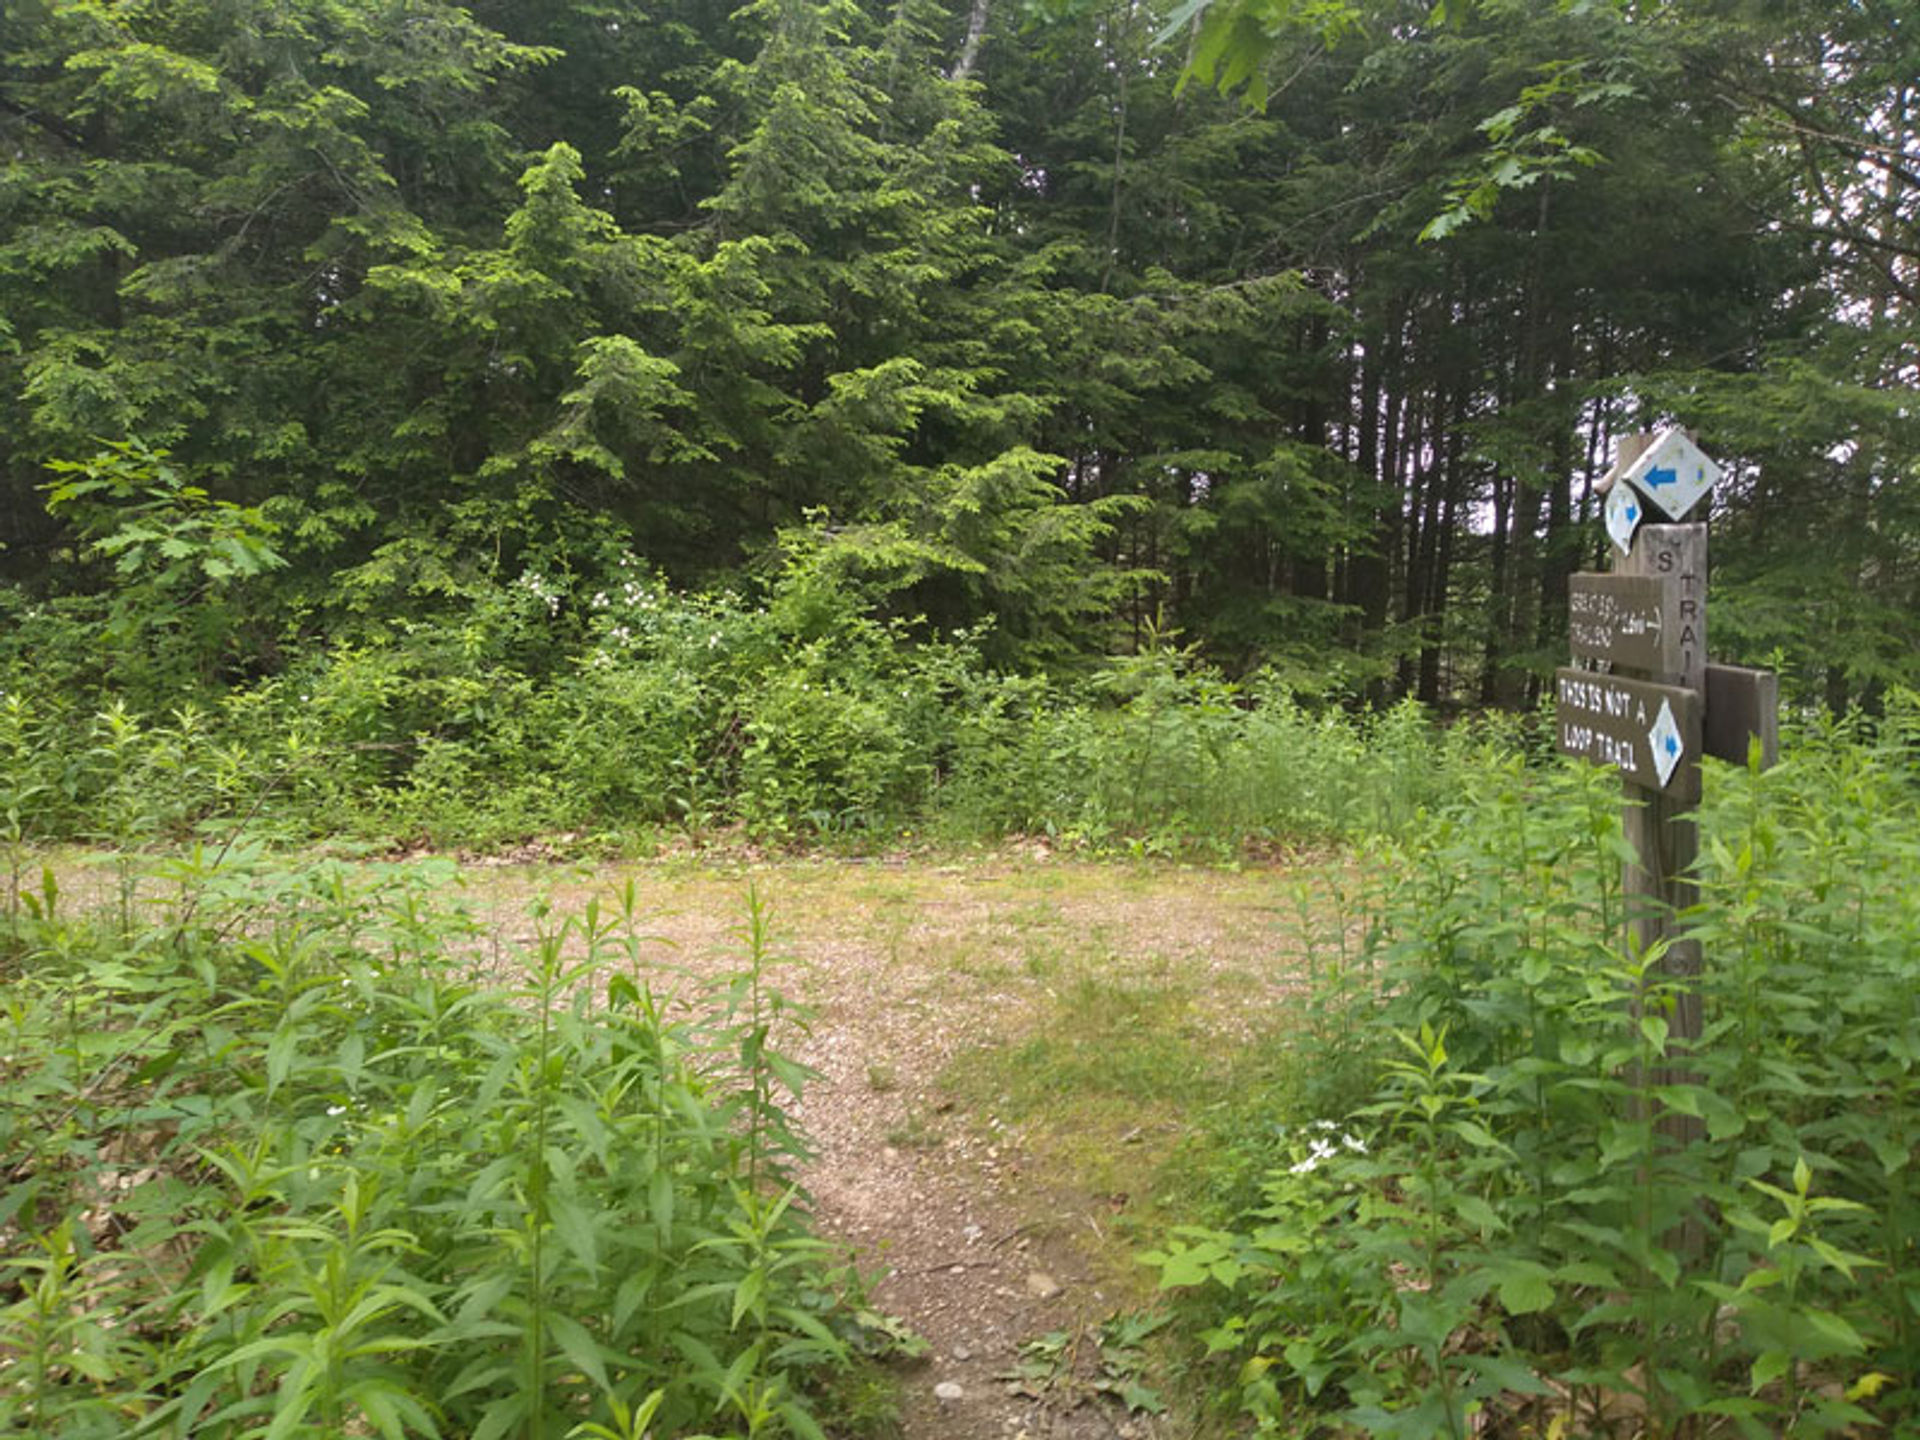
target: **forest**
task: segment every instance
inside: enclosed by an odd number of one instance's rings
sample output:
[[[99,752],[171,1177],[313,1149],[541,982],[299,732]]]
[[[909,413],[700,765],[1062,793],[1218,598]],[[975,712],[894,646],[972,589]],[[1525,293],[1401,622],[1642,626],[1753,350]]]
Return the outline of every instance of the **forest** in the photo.
[[[389,1440],[989,1440],[1110,1436],[1717,1440],[1912,1434],[1920,1392],[1920,424],[1920,35],[1903,0],[32,0],[5,0],[0,55],[0,1435]],[[1610,564],[1601,490],[1624,444],[1677,426],[1723,469],[1709,500],[1712,656],[1778,672],[1780,753],[1707,745],[1695,809],[1642,808],[1614,771],[1556,755],[1549,692],[1569,653],[1569,579]],[[1669,812],[1698,827],[1697,858],[1655,898],[1643,883]]]
[[[0,565],[5,661],[158,712],[186,697],[216,699],[356,649],[433,667],[420,653],[507,612],[552,607],[541,635],[467,634],[465,653],[538,678],[582,658],[600,596],[640,575],[682,597],[763,596],[797,566],[911,643],[967,632],[990,669],[1057,676],[1175,640],[1231,682],[1261,673],[1323,693],[1459,707],[1526,706],[1564,650],[1566,576],[1601,559],[1593,486],[1623,433],[1682,422],[1729,472],[1713,506],[1717,651],[1783,669],[1793,699],[1840,713],[1920,674],[1914,495],[1915,41],[1897,6],[1536,0],[1119,5],[1080,0],[765,0],[686,4],[17,0],[0,43]]]

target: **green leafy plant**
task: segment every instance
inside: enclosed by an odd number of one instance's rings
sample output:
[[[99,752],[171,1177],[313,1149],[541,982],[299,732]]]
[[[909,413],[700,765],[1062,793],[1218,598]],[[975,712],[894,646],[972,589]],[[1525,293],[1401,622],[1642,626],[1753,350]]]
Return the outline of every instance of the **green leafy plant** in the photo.
[[[1136,1312],[1112,1316],[1098,1325],[1054,1331],[1020,1342],[1016,1364],[1001,1377],[1014,1392],[1067,1411],[1094,1399],[1116,1404],[1126,1411],[1150,1415],[1163,1415],[1168,1407],[1148,1381],[1154,1366],[1146,1344],[1169,1320],[1164,1313]]]
[[[215,498],[203,487],[187,482],[165,449],[130,440],[112,443],[85,461],[50,461],[47,468],[61,478],[42,486],[49,511],[71,522],[93,556],[110,562],[120,581],[172,592],[258,575],[285,563],[269,541],[276,528],[256,509]]]
[[[1147,1255],[1230,1401],[1274,1434],[1340,1421],[1382,1435],[1462,1434],[1493,1421],[1584,1433],[1644,1424],[1673,1435],[1835,1433],[1905,1413],[1915,1257],[1908,1171],[1914,1122],[1911,1052],[1913,893],[1892,877],[1911,861],[1916,792],[1902,721],[1872,739],[1843,729],[1804,733],[1778,769],[1713,769],[1705,809],[1700,904],[1679,918],[1703,950],[1706,1033],[1677,1067],[1669,1020],[1678,990],[1661,945],[1639,953],[1623,931],[1618,883],[1624,855],[1615,787],[1576,769],[1489,768],[1459,804],[1435,810],[1359,919],[1339,911],[1340,930],[1367,935],[1377,988],[1358,991],[1322,962],[1317,987],[1336,1023],[1386,1038],[1371,1093],[1327,1120],[1245,1148],[1270,1157],[1254,1198],[1224,1223],[1176,1230]],[[1272,1098],[1298,1118],[1311,1087],[1291,1079]],[[1688,1116],[1697,1139],[1677,1145],[1667,1118]]]
[[[819,1437],[818,1393],[851,1355],[836,1326],[860,1306],[859,1285],[809,1233],[802,1195],[786,1177],[801,1140],[779,1103],[801,1076],[774,1048],[787,1015],[768,985],[765,907],[751,908],[749,968],[713,1008],[657,998],[648,982],[656,969],[631,899],[560,921],[546,914],[517,995],[463,981],[471,926],[436,902],[449,867],[278,869],[249,846],[166,870],[173,898],[164,914],[140,885],[104,918],[54,915],[51,892],[17,921],[26,955],[5,1006],[4,1116],[0,1345],[23,1360],[0,1386],[0,1428],[47,1435],[526,1435],[691,1433]]]

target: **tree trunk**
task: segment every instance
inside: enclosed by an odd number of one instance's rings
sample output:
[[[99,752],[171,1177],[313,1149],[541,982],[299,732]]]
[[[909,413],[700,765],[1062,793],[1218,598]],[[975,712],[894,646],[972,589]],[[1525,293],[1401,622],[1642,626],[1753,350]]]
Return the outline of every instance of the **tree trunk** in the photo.
[[[969,16],[968,26],[960,55],[950,77],[955,81],[964,81],[970,79],[976,66],[985,37],[989,18],[990,0],[973,0]]]

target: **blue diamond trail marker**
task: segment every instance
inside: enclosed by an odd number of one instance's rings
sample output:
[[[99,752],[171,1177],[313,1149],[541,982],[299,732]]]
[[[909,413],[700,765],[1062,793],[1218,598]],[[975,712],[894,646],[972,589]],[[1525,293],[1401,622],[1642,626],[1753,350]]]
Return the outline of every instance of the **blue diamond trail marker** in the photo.
[[[1663,701],[1658,715],[1648,734],[1650,748],[1662,787],[1668,784],[1676,767],[1684,754],[1684,742],[1669,704]]]
[[[1629,486],[1646,496],[1660,511],[1675,521],[1683,519],[1720,478],[1720,469],[1680,429],[1670,428],[1657,434],[1652,444],[1629,465],[1622,476]]]
[[[1646,514],[1638,492],[1628,485],[1616,483],[1608,493],[1605,505],[1605,524],[1610,539],[1622,555],[1630,554],[1633,538]]]

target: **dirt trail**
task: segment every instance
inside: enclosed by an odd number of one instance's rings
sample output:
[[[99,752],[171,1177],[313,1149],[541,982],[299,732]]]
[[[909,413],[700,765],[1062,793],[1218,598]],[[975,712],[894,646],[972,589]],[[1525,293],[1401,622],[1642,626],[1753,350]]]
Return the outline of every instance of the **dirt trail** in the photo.
[[[1291,969],[1274,964],[1275,932],[1291,911],[1277,876],[1069,862],[1030,856],[954,865],[835,861],[706,864],[673,862],[585,871],[560,867],[467,868],[469,902],[505,941],[528,939],[527,904],[543,892],[563,912],[632,879],[647,932],[671,944],[673,961],[700,975],[721,976],[739,965],[748,885],[770,906],[780,966],[773,983],[813,1012],[809,1029],[785,1047],[819,1073],[796,1108],[818,1152],[804,1173],[823,1232],[847,1245],[865,1270],[886,1270],[874,1298],[929,1343],[927,1359],[903,1373],[904,1440],[990,1440],[1151,1436],[1153,1424],[1109,1405],[1075,1404],[1069,1387],[1021,1395],[1007,1381],[1024,1339],[1098,1323],[1126,1301],[1108,1244],[1104,1280],[1098,1258],[1122,1198],[1083,1195],[1037,1168],[1018,1131],[957,1103],[940,1079],[960,1053],[1059,1021],[1059,991],[1071,973],[1155,975],[1187,986],[1206,1024],[1226,1034],[1243,1028],[1250,1004],[1283,1003],[1296,991]]]
[[[1024,1342],[1055,1331],[1079,1334],[1139,1300],[1147,1279],[1112,1233],[1128,1197],[1084,1192],[977,1092],[962,1097],[942,1083],[958,1057],[1069,1028],[1086,981],[1178,993],[1184,1021],[1210,1044],[1244,1037],[1256,1012],[1291,1006],[1301,994],[1299,967],[1283,950],[1296,915],[1290,877],[1272,868],[1244,872],[1064,860],[1039,848],[955,863],[692,856],[630,864],[518,864],[489,859],[460,865],[460,902],[480,924],[488,970],[518,965],[536,938],[535,902],[557,917],[609,902],[628,883],[664,989],[723,978],[741,969],[750,887],[768,907],[777,957],[770,983],[812,1016],[779,1047],[817,1072],[795,1111],[817,1152],[803,1172],[820,1229],[879,1279],[873,1301],[927,1342],[927,1357],[901,1372],[902,1440],[1147,1440],[1159,1428],[1070,1384],[1024,1394],[1008,1381]],[[106,871],[70,854],[53,859],[70,903],[102,903],[111,887]]]

